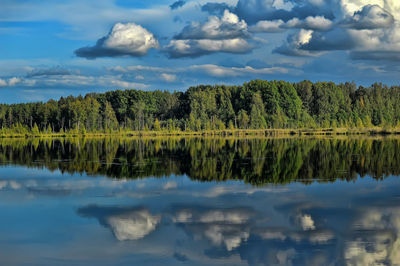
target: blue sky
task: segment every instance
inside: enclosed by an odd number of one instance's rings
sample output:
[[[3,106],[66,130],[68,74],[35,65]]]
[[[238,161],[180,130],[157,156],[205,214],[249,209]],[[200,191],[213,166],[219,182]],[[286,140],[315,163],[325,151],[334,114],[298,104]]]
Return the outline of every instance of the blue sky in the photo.
[[[290,81],[310,80],[315,81],[354,81],[358,84],[368,85],[374,82],[381,82],[391,85],[399,84],[400,38],[400,0],[215,0],[158,1],[120,0],[59,0],[2,0],[0,11],[0,102],[10,103],[32,101],[42,101],[67,95],[74,95],[118,89],[171,90],[185,90],[191,86],[201,84],[239,84],[252,79],[282,79]]]

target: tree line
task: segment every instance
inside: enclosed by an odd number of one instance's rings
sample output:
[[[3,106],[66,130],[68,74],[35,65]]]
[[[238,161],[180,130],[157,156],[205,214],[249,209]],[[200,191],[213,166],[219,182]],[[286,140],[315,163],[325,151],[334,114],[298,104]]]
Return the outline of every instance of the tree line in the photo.
[[[400,127],[400,86],[390,87],[376,83],[369,87],[357,86],[353,83],[316,82],[304,81],[296,83],[277,81],[253,80],[240,86],[206,85],[191,87],[185,92],[124,90],[111,91],[104,93],[93,93],[76,97],[70,96],[42,103],[0,104],[0,127],[3,133],[10,131],[19,133],[34,132],[100,132],[120,130],[148,130],[191,131],[237,129],[298,128],[366,128],[377,126],[382,127]]]

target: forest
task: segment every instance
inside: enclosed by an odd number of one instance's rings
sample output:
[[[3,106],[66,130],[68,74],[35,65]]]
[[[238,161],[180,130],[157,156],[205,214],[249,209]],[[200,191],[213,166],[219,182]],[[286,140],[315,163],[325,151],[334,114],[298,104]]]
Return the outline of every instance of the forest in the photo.
[[[138,131],[186,131],[191,132],[209,130],[244,129],[284,129],[307,128],[369,128],[373,127],[390,128],[400,128],[400,86],[389,87],[378,82],[368,87],[358,86],[354,83],[313,82],[305,81],[294,83],[278,81],[253,80],[240,86],[206,85],[191,87],[185,92],[126,90],[117,90],[104,93],[90,93],[84,96],[70,96],[46,102],[11,104],[0,104],[0,136],[11,132],[23,134],[31,134],[62,132],[84,133],[93,132]]]

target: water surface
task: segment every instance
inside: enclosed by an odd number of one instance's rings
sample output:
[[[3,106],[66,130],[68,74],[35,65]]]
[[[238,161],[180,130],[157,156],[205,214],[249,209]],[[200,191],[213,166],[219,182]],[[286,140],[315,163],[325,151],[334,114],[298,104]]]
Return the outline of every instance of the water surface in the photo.
[[[126,139],[0,140],[0,264],[93,265],[223,265],[394,265],[400,261],[400,138],[351,138],[331,139],[325,138],[245,139],[169,138],[165,139]]]

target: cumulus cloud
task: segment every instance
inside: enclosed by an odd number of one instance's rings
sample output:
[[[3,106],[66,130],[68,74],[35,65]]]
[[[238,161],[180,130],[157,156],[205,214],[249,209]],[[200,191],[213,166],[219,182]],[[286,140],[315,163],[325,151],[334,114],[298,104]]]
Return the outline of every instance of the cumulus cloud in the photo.
[[[160,221],[161,216],[157,215],[153,215],[147,210],[138,210],[111,216],[106,218],[106,222],[108,223],[114,234],[117,239],[121,241],[128,240],[136,240],[141,239],[156,229],[156,227]]]
[[[14,86],[22,81],[20,80],[22,79],[15,77],[11,77],[13,78],[10,78],[8,82],[8,86]]]
[[[344,257],[347,263],[351,265],[386,265],[384,264],[394,265],[398,263],[400,259],[400,209],[397,207],[390,207],[380,208],[374,207],[366,210],[355,221],[354,226],[358,233],[351,238],[347,240],[344,249]]]
[[[269,21],[265,20],[260,21],[256,24],[250,27],[250,31],[254,32],[277,33],[282,32],[288,29],[298,28],[299,29],[305,29],[317,31],[326,31],[330,30],[333,26],[333,22],[330,20],[322,16],[309,16],[302,20],[298,19],[299,18],[294,18],[286,22],[285,23],[282,19]]]
[[[299,18],[294,18],[290,20],[283,25],[283,27],[289,28],[293,28],[306,29],[313,30],[326,31],[332,28],[333,24],[334,23],[330,20],[322,16],[308,16],[303,20],[297,19]]]
[[[255,32],[275,33],[277,33],[285,31],[285,30],[283,27],[285,24],[283,20],[279,19],[279,20],[266,21],[268,20],[259,21],[256,25],[250,27],[250,31]]]
[[[302,49],[303,46],[309,43],[312,38],[313,34],[313,30],[305,30],[303,29],[298,32],[294,34],[290,34],[287,38],[287,41],[282,46],[275,48],[273,52],[285,55],[292,56],[309,56],[318,55],[316,54],[306,50]]]
[[[0,181],[0,190],[1,190],[7,187],[8,183],[8,181]]]
[[[310,39],[306,42],[302,43],[300,47],[303,51],[322,51],[345,50],[350,50],[354,48],[362,46],[365,41],[366,36],[362,35],[358,35],[357,32],[351,32],[338,28],[338,29],[325,33],[313,32]]]
[[[296,251],[293,249],[290,249],[286,250],[281,250],[277,252],[276,256],[279,265],[290,265],[292,264],[292,260],[295,256],[296,255]]]
[[[316,227],[315,226],[314,221],[311,216],[312,215],[304,214],[302,215],[298,215],[296,218],[296,220],[300,227],[305,231],[311,230],[315,230]]]
[[[116,238],[120,241],[133,240],[138,240],[143,238],[155,230],[161,219],[161,215],[153,215],[147,209],[108,207],[92,206],[78,209],[78,214],[84,217],[96,217],[102,225],[111,229]]]
[[[237,15],[225,10],[222,17],[210,16],[207,21],[202,23],[198,22],[193,22],[187,26],[169,42],[165,49],[171,58],[190,57],[198,57],[204,55],[218,52],[235,53],[248,53],[255,47],[246,40],[251,37],[248,31],[247,24],[244,20],[240,20]]]
[[[232,13],[225,9],[224,15],[220,18],[216,16],[210,16],[206,22],[204,23],[193,22],[189,25],[184,28],[181,33],[174,37],[179,40],[190,39],[205,39],[218,40],[240,38],[245,38],[249,37],[247,30],[247,25],[244,20],[240,20],[236,15]]]
[[[393,25],[394,21],[393,15],[379,6],[377,5],[366,5],[359,11],[355,12],[353,16],[346,18],[342,23],[345,27],[362,30],[363,29],[372,29],[387,28]]]
[[[252,210],[236,208],[232,209],[214,209],[208,210],[188,208],[184,208],[177,211],[173,217],[173,221],[176,223],[183,224],[186,230],[190,231],[197,239],[206,239],[216,246],[225,246],[226,250],[231,251],[240,246],[242,242],[247,240],[250,235],[250,229],[248,225],[249,221],[254,214]]]
[[[359,11],[363,9],[364,6],[371,5],[377,5],[382,8],[386,10],[395,17],[399,17],[400,15],[400,2],[396,0],[362,0],[364,1],[356,0],[341,0],[339,3],[342,11],[345,15],[350,16]]]
[[[242,54],[247,53],[255,47],[244,39],[238,38],[234,38],[236,39],[216,40],[203,39],[201,40],[172,40],[166,48],[165,51],[168,53],[170,58],[177,58],[190,57],[195,58],[204,55],[220,52]]]
[[[81,48],[75,51],[75,54],[80,57],[84,57],[90,59],[94,59],[100,57],[111,57],[126,56],[139,57],[143,56],[152,48],[159,48],[159,44],[154,35],[146,29],[141,26],[134,23],[117,23],[112,28],[108,35],[98,40],[96,44],[97,45]]]
[[[224,245],[228,251],[232,251],[235,248],[239,247],[243,241],[246,241],[250,235],[248,231],[240,226],[236,225],[226,225],[212,224],[208,224],[204,226],[195,225],[191,229],[195,231],[200,230],[204,237],[211,241],[212,244],[218,246]]]
[[[180,1],[177,1],[170,5],[170,9],[173,10],[175,10],[179,8],[184,6],[186,3],[186,1],[178,0]]]
[[[21,78],[17,77],[12,77],[7,80],[5,79],[1,79],[0,77],[0,87],[12,87],[18,84],[25,85],[29,85],[28,83],[23,81]]]
[[[9,181],[9,186],[14,190],[18,190],[22,187],[21,184],[15,181]]]
[[[335,29],[327,32],[320,32],[309,30],[305,30],[303,29],[296,33],[290,34],[284,44],[274,50],[275,53],[291,56],[317,56],[322,54],[327,51],[344,50],[364,49],[378,45],[381,41],[375,32],[367,31],[348,30],[340,28]]]
[[[315,226],[313,230],[309,230],[307,226],[307,230],[303,230],[303,232],[293,231],[288,230],[283,228],[258,228],[252,231],[252,233],[260,237],[265,240],[277,240],[284,241],[288,239],[298,242],[303,241],[307,241],[313,244],[326,244],[335,238],[335,232],[329,229],[325,229],[315,230]],[[311,223],[307,220],[308,225]]]
[[[340,50],[349,52],[350,58],[360,60],[399,61],[398,53],[400,50],[399,42],[400,38],[399,22],[395,18],[400,16],[400,3],[395,1],[367,0],[362,2],[354,0],[344,0],[336,3],[336,20],[333,21],[329,18],[320,15],[301,19],[297,17],[291,19],[285,22],[281,21],[268,22],[268,23],[260,22],[250,28],[257,32],[263,32],[263,23],[265,24],[265,32],[277,31],[281,28],[300,28],[298,32],[289,35],[287,39],[281,46],[274,49],[274,52],[290,56],[317,56],[330,51]]]
[[[8,85],[7,81],[3,79],[0,79],[0,87],[4,87]]]

